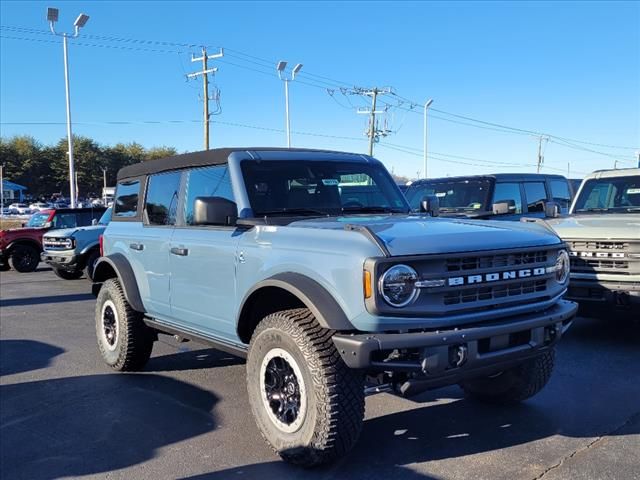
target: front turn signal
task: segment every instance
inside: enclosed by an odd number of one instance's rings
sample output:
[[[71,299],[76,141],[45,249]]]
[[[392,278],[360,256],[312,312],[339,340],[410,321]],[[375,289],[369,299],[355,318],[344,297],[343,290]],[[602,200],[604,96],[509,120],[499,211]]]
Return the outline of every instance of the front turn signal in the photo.
[[[364,295],[365,299],[371,298],[372,294],[371,272],[367,271],[363,271],[363,285]]]

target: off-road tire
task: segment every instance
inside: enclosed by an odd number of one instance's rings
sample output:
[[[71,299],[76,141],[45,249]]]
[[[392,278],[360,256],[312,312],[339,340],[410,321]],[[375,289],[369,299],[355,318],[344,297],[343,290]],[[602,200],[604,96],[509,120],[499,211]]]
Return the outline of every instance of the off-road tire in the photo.
[[[95,316],[98,348],[105,363],[115,370],[122,371],[134,371],[141,370],[150,358],[155,338],[154,330],[145,325],[142,319],[143,315],[132,308],[127,301],[120,283],[118,279],[112,278],[104,282],[97,297]],[[117,324],[115,339],[110,345],[105,333],[103,315],[105,315],[105,307],[109,307],[113,313],[115,318],[114,324]]]
[[[97,250],[93,250],[88,253],[84,270],[85,275],[89,281],[93,282],[93,276],[95,268],[95,264],[100,257],[100,252]]]
[[[307,308],[279,311],[264,318],[253,333],[247,360],[247,383],[249,400],[254,417],[265,440],[285,461],[307,467],[329,462],[344,455],[355,445],[361,431],[364,414],[364,374],[360,371],[348,368],[341,358],[332,341],[333,331],[321,327]],[[285,432],[276,426],[265,406],[260,378],[261,366],[267,354],[274,349],[282,349],[292,356],[300,369],[307,403],[306,412],[297,431]]]
[[[538,356],[528,360],[517,366],[509,369],[494,377],[475,379],[464,382],[460,385],[468,398],[488,403],[503,405],[510,405],[518,403],[537,394],[548,382],[552,374],[555,358],[555,349],[551,348]]]
[[[82,275],[83,274],[82,270],[71,270],[73,271],[66,270],[59,268],[53,268],[53,270],[56,276],[63,279],[68,280],[72,280],[79,279]]]
[[[29,245],[17,245],[10,249],[8,256],[8,262],[12,269],[21,273],[26,273],[35,271],[40,261],[40,252],[35,248]]]

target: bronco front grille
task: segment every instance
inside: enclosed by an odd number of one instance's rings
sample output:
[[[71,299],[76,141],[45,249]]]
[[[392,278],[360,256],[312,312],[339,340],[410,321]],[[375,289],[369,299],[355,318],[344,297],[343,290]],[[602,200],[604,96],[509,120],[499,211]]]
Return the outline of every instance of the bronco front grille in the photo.
[[[624,275],[640,274],[640,242],[628,241],[582,240],[570,240],[567,242],[570,249],[571,261],[571,269],[572,273],[602,273]]]
[[[64,250],[69,249],[68,243],[69,239],[67,238],[61,238],[49,237],[43,239],[43,245],[44,249],[53,250]],[[73,247],[73,239],[71,244]]]
[[[567,287],[556,282],[554,269],[558,252],[563,246],[556,245],[545,247],[529,247],[470,253],[428,255],[402,258],[394,257],[376,262],[376,278],[380,278],[386,269],[395,264],[400,263],[406,264],[415,269],[418,274],[419,294],[413,303],[401,308],[394,308],[385,303],[383,298],[376,297],[377,310],[394,315],[424,317],[443,317],[468,314],[490,310],[498,312],[502,309],[531,305],[531,309],[561,294]]]

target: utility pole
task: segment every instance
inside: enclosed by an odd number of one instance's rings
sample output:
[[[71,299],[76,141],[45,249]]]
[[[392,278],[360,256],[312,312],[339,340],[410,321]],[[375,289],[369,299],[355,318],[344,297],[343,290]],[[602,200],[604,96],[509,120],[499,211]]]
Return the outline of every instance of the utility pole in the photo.
[[[614,160],[614,170],[618,168],[617,167],[618,160]]]
[[[204,149],[209,151],[209,127],[210,123],[209,102],[208,74],[215,74],[218,69],[214,68],[208,69],[208,60],[224,57],[224,50],[221,48],[218,54],[208,56],[206,47],[202,47],[202,57],[196,57],[192,55],[191,62],[202,62],[202,69],[203,70],[186,75],[188,79],[195,78],[199,75],[202,75],[203,81],[203,103],[204,107],[203,112],[204,134]]]
[[[538,148],[537,169],[537,173],[540,173],[540,171],[544,162],[544,157],[542,151],[542,143],[544,139],[546,143],[547,140],[549,140],[545,137],[541,136],[539,138]]]
[[[366,96],[370,96],[372,99],[372,106],[370,110],[366,109],[358,109],[357,113],[362,114],[366,114],[370,116],[370,121],[367,134],[369,141],[369,146],[368,153],[371,157],[373,154],[373,146],[380,136],[386,136],[391,132],[385,129],[381,130],[377,128],[376,121],[376,114],[380,113],[384,113],[384,111],[377,111],[376,108],[378,95],[390,94],[392,90],[388,87],[382,89],[377,87],[369,90],[359,89],[361,88],[355,89],[353,93]]]
[[[427,111],[433,102],[433,99],[429,99],[424,105],[423,120],[424,136],[423,134],[424,140],[423,152],[424,158],[424,176],[423,178],[427,179],[427,162],[428,158],[427,151],[427,136],[428,132],[427,127]]]

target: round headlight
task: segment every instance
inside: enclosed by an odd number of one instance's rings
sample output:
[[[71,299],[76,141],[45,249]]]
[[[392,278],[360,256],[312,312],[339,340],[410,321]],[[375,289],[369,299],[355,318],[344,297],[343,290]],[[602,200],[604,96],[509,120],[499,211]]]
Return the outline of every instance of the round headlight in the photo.
[[[570,270],[570,261],[569,256],[566,250],[559,250],[556,262],[555,273],[556,281],[561,284],[566,282],[569,276]]]
[[[63,241],[63,246],[68,249],[74,248],[73,247],[73,240],[72,238],[68,238]]]
[[[403,307],[414,301],[418,294],[418,290],[415,286],[418,276],[416,271],[412,268],[406,265],[395,265],[386,271],[379,280],[379,290],[385,301],[390,305],[397,308]]]

